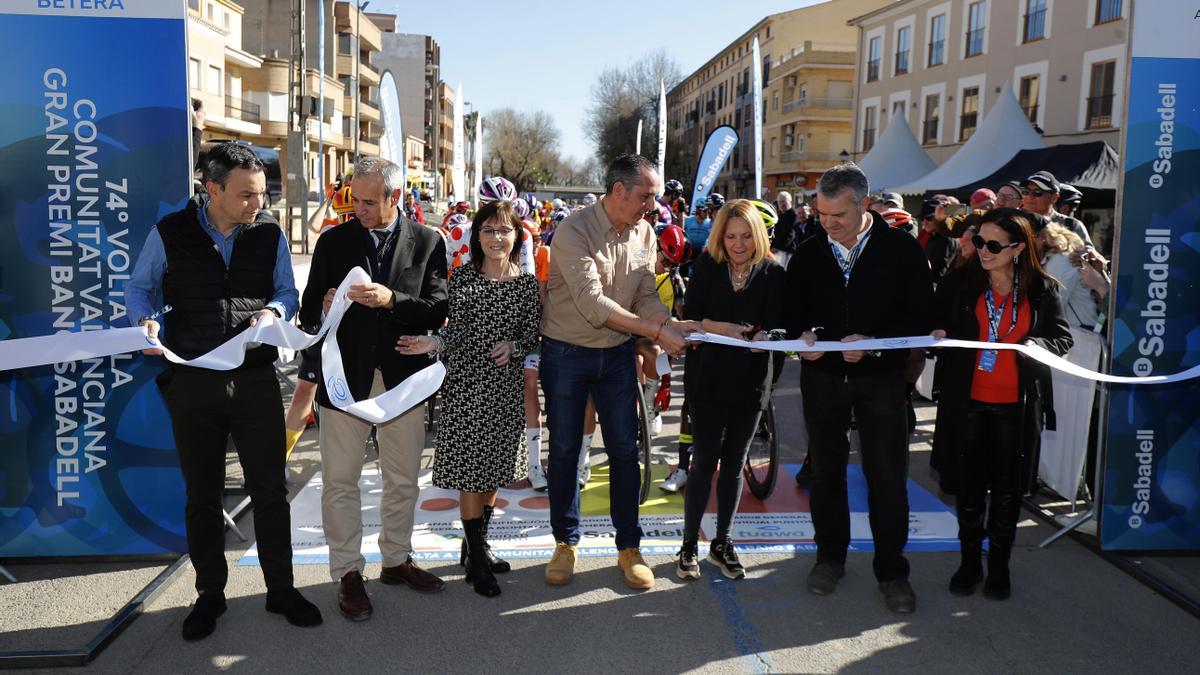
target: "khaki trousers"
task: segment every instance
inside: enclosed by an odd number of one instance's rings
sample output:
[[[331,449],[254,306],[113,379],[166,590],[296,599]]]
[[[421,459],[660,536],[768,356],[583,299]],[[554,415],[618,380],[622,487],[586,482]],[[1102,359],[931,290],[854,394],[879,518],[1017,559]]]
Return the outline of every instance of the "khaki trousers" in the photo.
[[[324,531],[329,548],[331,578],[336,581],[350,571],[363,572],[366,562],[361,552],[363,524],[359,483],[364,461],[364,450],[372,424],[337,409],[326,408],[321,411],[319,436],[322,464],[322,515]],[[385,568],[402,564],[412,551],[411,540],[418,489],[418,476],[425,439],[424,406],[418,405],[390,422],[380,425],[378,430],[379,462],[383,483],[380,505],[381,530],[379,544]],[[381,373],[376,369],[371,392],[372,398],[385,392]]]

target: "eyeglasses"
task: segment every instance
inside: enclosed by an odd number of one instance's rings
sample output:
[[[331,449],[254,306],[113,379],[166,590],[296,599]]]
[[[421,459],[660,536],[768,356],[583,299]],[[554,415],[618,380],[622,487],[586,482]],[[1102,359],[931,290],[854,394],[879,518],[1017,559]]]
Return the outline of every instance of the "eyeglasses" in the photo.
[[[510,228],[495,229],[491,228],[481,228],[480,233],[481,237],[495,237],[504,238],[514,234],[514,229]]]
[[[1017,246],[1022,242],[1017,242],[1006,244],[993,240],[985,240],[981,235],[974,235],[971,239],[972,243],[976,249],[982,249],[986,248],[992,254],[999,254],[1006,249]]]

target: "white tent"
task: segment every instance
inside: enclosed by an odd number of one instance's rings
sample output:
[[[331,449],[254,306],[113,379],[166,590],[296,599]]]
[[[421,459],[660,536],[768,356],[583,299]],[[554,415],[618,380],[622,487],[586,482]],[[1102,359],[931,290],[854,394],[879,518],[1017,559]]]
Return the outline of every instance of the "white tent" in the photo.
[[[906,120],[902,118],[893,118],[876,143],[866,156],[859,162],[859,166],[867,176],[872,192],[891,191],[893,185],[911,183],[928,174],[935,169],[936,165],[923,150],[912,133]]]
[[[971,138],[952,156],[936,169],[917,180],[898,186],[893,186],[891,190],[905,194],[916,194],[950,185],[963,185],[988,176],[1004,165],[1020,150],[1045,148],[1047,144],[1035,130],[1014,96],[1010,84],[1006,82],[991,109]]]

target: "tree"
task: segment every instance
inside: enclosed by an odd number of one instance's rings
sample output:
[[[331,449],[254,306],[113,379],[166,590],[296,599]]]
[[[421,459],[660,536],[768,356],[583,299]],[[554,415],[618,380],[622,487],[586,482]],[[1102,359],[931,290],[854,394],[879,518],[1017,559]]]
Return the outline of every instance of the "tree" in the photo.
[[[638,120],[643,120],[642,141],[642,154],[656,159],[657,143],[658,107],[661,82],[669,91],[683,78],[679,66],[662,48],[642,57],[624,69],[608,68],[601,72],[592,88],[591,103],[585,115],[584,126],[585,135],[596,145],[596,154],[601,166],[607,166],[617,155],[635,151]]]
[[[492,112],[483,116],[485,159],[485,173],[504,177],[513,182],[519,192],[530,191],[536,184],[549,182],[562,164],[556,149],[560,141],[560,134],[551,117],[543,111],[527,113],[504,108]]]

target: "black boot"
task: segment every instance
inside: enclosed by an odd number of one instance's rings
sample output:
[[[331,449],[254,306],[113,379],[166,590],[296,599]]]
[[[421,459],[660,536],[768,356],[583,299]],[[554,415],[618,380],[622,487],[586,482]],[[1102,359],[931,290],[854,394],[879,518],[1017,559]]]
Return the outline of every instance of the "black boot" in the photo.
[[[485,544],[483,535],[484,523],[484,517],[463,521],[466,538],[464,542],[467,548],[467,555],[465,580],[473,586],[475,592],[486,597],[491,597],[499,595],[501,590],[487,560]]]
[[[485,505],[483,508],[483,533],[485,554],[492,572],[495,573],[506,573],[511,570],[511,566],[509,562],[505,560],[497,558],[493,553],[490,544],[487,543],[487,534],[494,511],[494,507]],[[467,547],[467,543],[464,539],[462,543],[460,557],[460,565],[466,565],[468,556]]]
[[[962,596],[972,595],[984,578],[981,560],[981,545],[977,542],[973,543],[961,542],[961,560],[960,567],[952,576],[949,583],[949,589],[952,594]]]
[[[994,600],[1007,600],[1011,595],[1011,585],[1009,569],[1009,563],[1011,552],[1011,547],[995,544],[989,540],[988,572],[983,591],[985,597]]]

